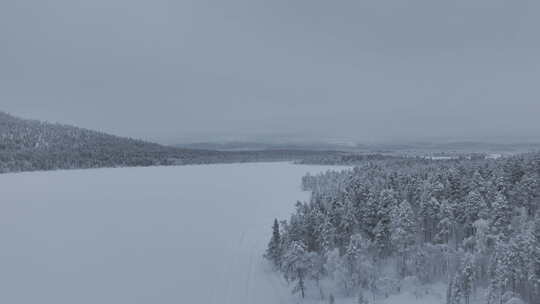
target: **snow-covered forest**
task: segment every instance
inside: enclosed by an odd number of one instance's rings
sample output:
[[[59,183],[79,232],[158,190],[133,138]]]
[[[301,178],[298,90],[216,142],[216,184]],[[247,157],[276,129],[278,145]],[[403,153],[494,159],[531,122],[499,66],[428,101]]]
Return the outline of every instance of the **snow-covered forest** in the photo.
[[[437,282],[447,285],[446,304],[491,303],[540,303],[540,154],[524,154],[495,160],[466,158],[446,160],[398,159],[371,160],[353,169],[340,172],[331,171],[317,175],[308,175],[303,178],[303,188],[312,192],[310,201],[296,203],[296,210],[288,220],[276,220],[265,256],[290,284],[292,291],[302,297],[320,298],[331,303],[341,297],[357,299],[357,303],[372,303],[408,289],[420,298],[429,292],[429,285]]]

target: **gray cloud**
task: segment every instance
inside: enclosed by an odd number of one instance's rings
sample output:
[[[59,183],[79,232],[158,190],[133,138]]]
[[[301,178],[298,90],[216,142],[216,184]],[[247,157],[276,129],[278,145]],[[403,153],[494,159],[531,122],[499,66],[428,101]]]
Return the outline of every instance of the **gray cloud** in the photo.
[[[221,137],[290,134],[312,138],[319,136],[366,140],[408,139],[447,137],[461,139],[506,136],[536,136],[540,127],[539,113],[540,39],[538,35],[540,8],[538,1],[468,0],[446,1],[412,1],[232,0],[228,1],[102,0],[84,1],[62,0],[7,0],[0,3],[0,109],[22,116],[69,123],[119,134],[168,142],[213,139]]]

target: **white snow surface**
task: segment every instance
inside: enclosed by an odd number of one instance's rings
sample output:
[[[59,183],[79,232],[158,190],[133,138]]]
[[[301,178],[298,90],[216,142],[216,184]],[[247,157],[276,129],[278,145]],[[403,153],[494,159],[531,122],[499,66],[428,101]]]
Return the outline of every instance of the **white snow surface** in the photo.
[[[298,303],[298,296],[290,295],[290,290],[277,275],[267,270],[262,256],[271,233],[273,218],[287,219],[293,210],[296,200],[306,200],[309,194],[300,190],[301,177],[308,172],[313,174],[333,168],[326,166],[308,166],[283,163],[241,164],[82,170],[39,172],[0,175],[0,303],[23,304],[109,304],[160,303],[213,304]]]

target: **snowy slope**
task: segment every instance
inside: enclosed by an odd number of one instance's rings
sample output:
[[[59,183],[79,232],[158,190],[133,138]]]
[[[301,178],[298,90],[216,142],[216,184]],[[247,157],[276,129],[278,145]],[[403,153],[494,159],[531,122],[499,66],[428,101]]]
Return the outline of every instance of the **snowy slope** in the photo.
[[[299,298],[290,295],[289,290],[278,277],[266,271],[261,257],[270,234],[272,221],[275,217],[288,218],[296,200],[306,199],[308,194],[299,191],[300,178],[307,172],[315,173],[330,168],[319,166],[302,166],[283,163],[246,164],[84,170],[41,172],[0,175],[0,287],[0,303],[84,304],[161,303],[211,304],[296,303]]]

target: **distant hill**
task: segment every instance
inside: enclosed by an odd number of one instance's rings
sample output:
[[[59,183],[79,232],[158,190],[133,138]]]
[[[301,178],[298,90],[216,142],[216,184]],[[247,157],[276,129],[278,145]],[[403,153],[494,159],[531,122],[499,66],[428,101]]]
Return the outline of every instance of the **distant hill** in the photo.
[[[223,154],[215,151],[184,149],[164,146],[139,140],[115,136],[104,133],[71,126],[18,118],[0,111],[0,172],[82,168],[165,165],[184,163],[200,163],[212,159],[220,158]]]
[[[402,155],[414,156],[451,155],[451,156],[475,153],[510,155],[529,152],[540,151],[540,141],[523,141],[515,140],[513,141],[501,139],[500,141],[449,141],[435,140],[431,142],[409,142],[405,141],[372,143],[365,143],[347,142],[336,140],[321,141],[317,142],[299,141],[246,141],[228,141],[200,142],[177,144],[176,147],[188,149],[203,149],[221,151],[254,151],[277,150],[297,150],[320,151],[341,151],[353,154],[379,154],[397,156],[404,156]]]
[[[220,151],[253,151],[278,150],[301,151],[301,150],[308,151],[353,151],[357,150],[357,146],[353,145],[319,142],[284,142],[280,143],[276,142],[238,141],[226,141],[222,142],[197,142],[193,143],[177,144],[176,147],[190,149],[204,149]]]

